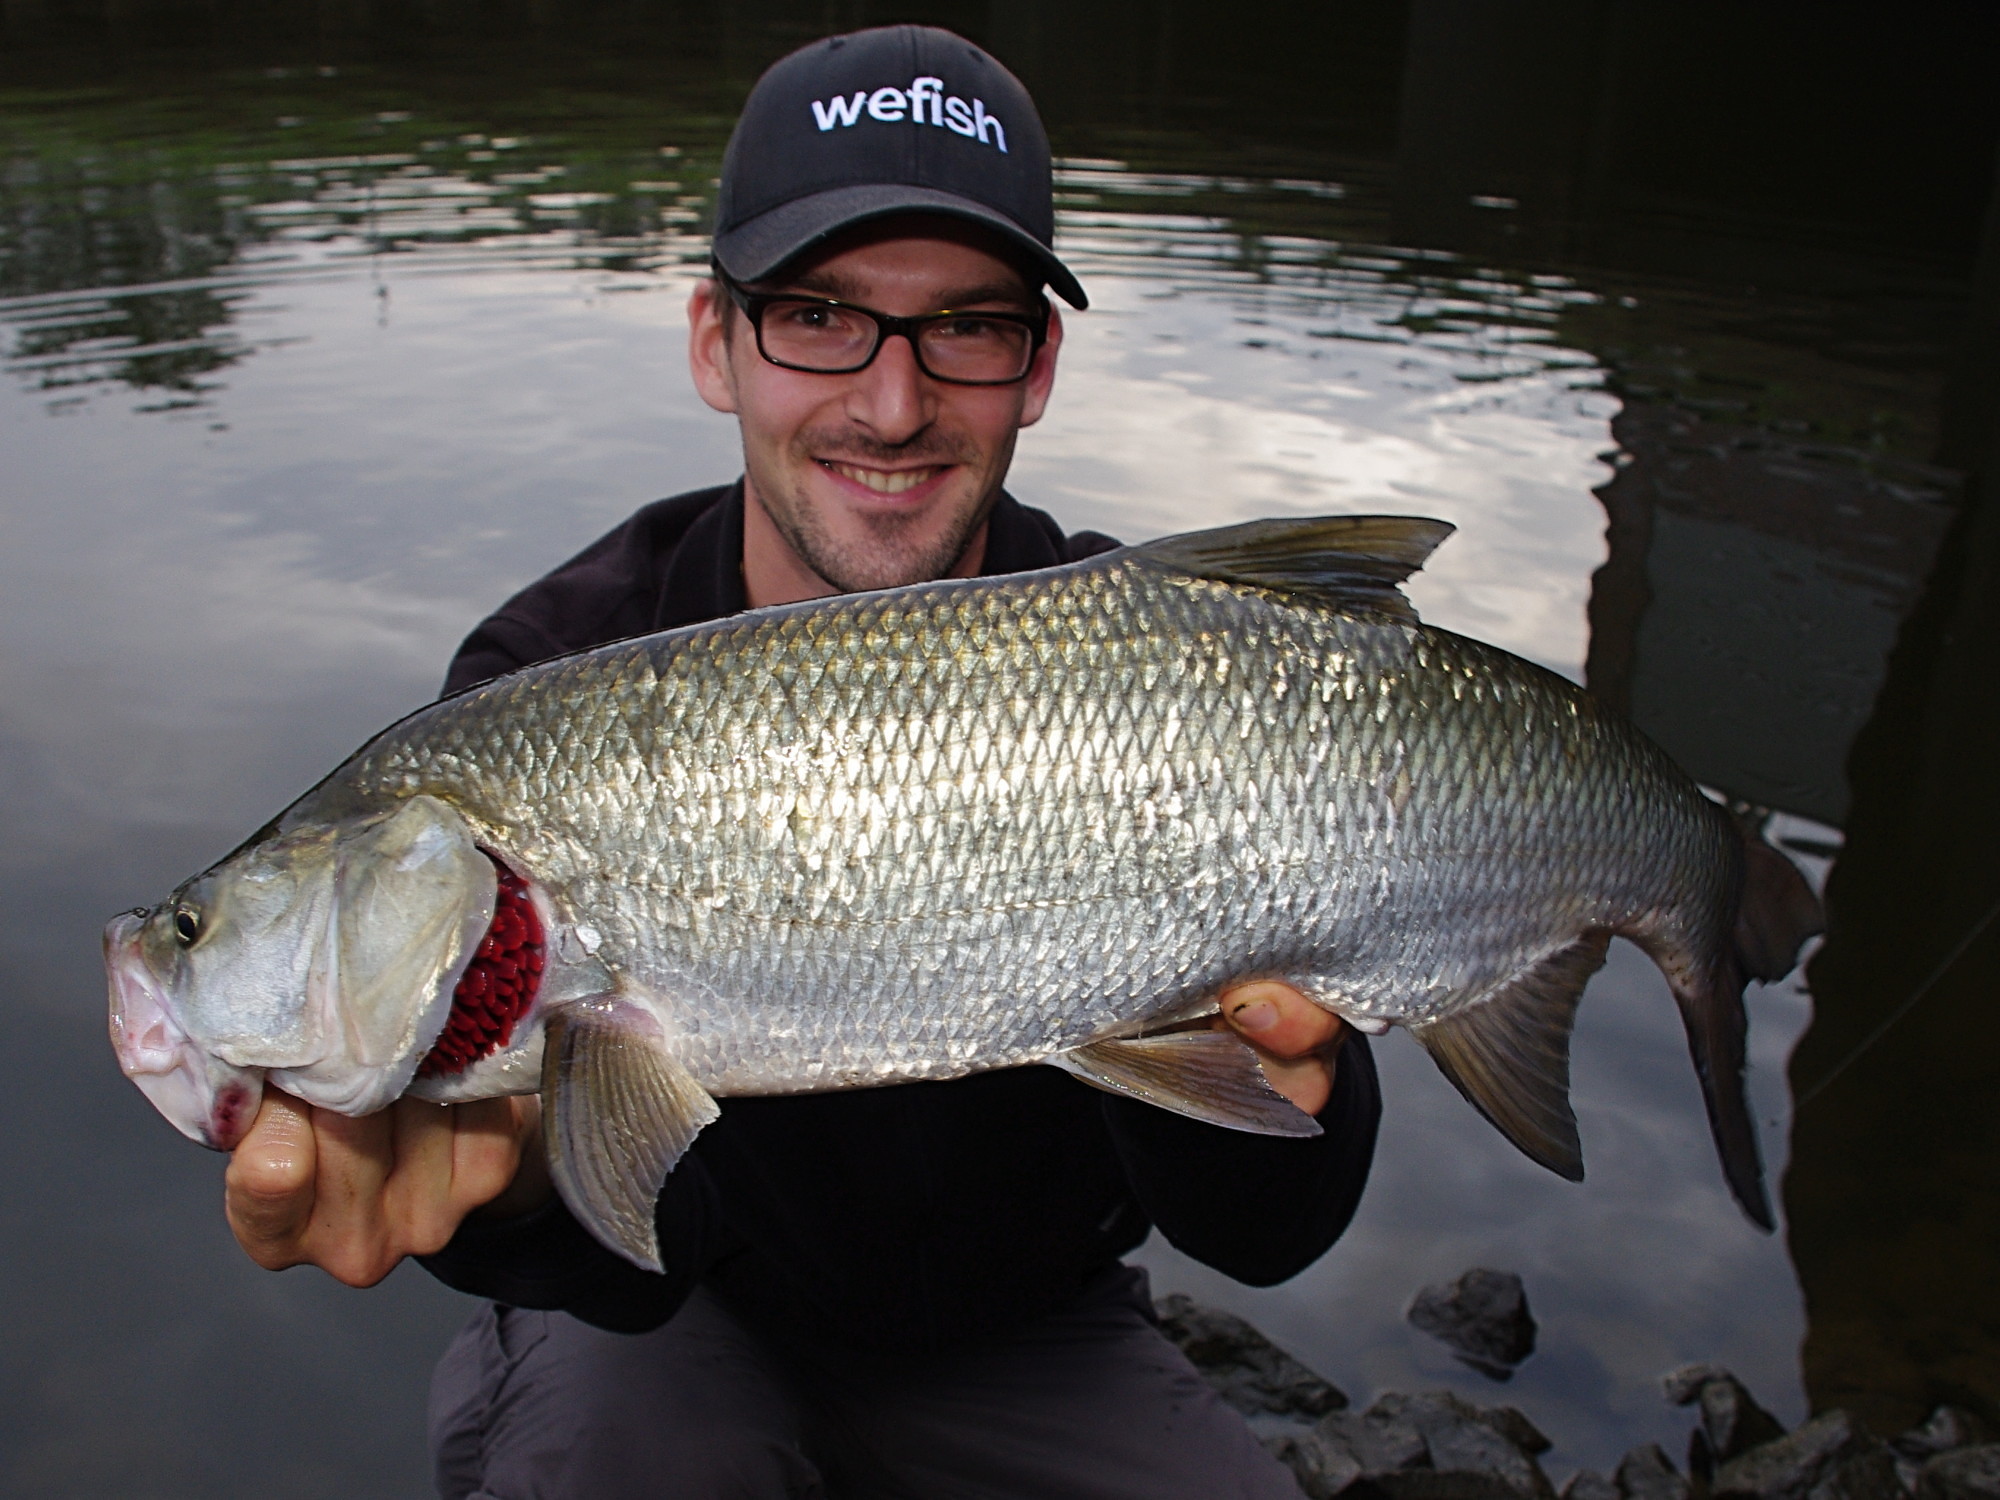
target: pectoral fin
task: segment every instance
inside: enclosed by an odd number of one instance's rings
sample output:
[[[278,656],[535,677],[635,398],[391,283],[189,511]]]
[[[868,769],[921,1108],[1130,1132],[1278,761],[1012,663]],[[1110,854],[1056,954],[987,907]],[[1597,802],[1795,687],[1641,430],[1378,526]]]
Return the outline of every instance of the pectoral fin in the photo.
[[[542,1090],[544,1143],[553,1182],[572,1213],[603,1244],[645,1270],[663,1271],[654,1218],[655,1201],[667,1175],[702,1128],[720,1115],[715,1101],[671,1054],[654,1016],[635,1004],[614,999],[597,999],[559,1008],[549,1019],[545,1035]]]
[[[1253,1051],[1229,1033],[1199,1029],[1134,1039],[1104,1041],[1048,1058],[1048,1062],[1106,1091],[1132,1097],[1208,1123],[1251,1132],[1288,1137],[1310,1137],[1322,1134],[1320,1124],[1272,1088]]]
[[[1410,1028],[1449,1081],[1525,1155],[1569,1180],[1580,1181],[1584,1174],[1580,1142],[1569,1098],[1569,1042],[1583,988],[1604,961],[1609,934],[1595,931],[1542,959],[1491,997],[1446,1018]]]

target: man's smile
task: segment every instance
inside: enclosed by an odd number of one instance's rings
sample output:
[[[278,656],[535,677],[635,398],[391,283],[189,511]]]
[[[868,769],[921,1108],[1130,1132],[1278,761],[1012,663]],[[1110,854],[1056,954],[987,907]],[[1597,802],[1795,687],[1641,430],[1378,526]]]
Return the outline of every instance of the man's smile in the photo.
[[[817,459],[817,463],[828,472],[865,488],[874,494],[890,496],[901,495],[913,490],[944,473],[949,466],[937,465],[892,470],[866,467],[827,459]]]

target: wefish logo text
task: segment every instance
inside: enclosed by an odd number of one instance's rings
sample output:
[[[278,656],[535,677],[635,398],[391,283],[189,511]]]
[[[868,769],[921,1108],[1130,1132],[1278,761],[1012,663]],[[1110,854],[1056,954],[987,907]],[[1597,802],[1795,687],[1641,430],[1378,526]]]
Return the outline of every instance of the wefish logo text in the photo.
[[[994,145],[1003,154],[1007,152],[1005,130],[996,116],[988,114],[981,99],[969,101],[944,93],[943,79],[924,75],[913,79],[907,89],[890,86],[855,91],[851,97],[811,101],[811,109],[819,131],[856,125],[864,114],[879,122],[940,126],[960,135]]]

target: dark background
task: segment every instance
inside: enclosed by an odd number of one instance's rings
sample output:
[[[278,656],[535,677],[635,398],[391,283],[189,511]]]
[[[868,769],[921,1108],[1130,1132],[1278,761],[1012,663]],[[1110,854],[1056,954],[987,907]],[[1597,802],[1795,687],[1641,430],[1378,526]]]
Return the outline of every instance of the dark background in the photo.
[[[919,6],[648,3],[448,4],[3,0],[0,15],[0,298],[205,276],[256,245],[258,232],[216,195],[214,164],[277,155],[281,115],[318,151],[353,148],[345,121],[377,91],[385,112],[420,92],[432,114],[506,119],[561,139],[580,176],[653,148],[665,98],[691,161],[712,169],[741,96],[764,64],[812,36],[895,19],[933,20],[982,41],[1029,82],[1063,156],[1115,158],[1137,169],[1341,180],[1338,207],[1199,197],[1192,206],[1229,215],[1251,273],[1269,237],[1302,232],[1586,279],[1603,297],[1563,315],[1562,338],[1597,355],[1621,399],[1619,475],[1602,490],[1611,549],[1592,596],[1589,680],[1721,790],[1846,832],[1829,886],[1833,927],[1810,972],[1817,1012],[1791,1070],[1800,1101],[1784,1198],[1811,1327],[1802,1358],[1813,1404],[1854,1406],[1885,1432],[1952,1398],[2000,1420],[2000,1200],[1995,1193],[2000,878],[1995,873],[2000,534],[2000,220],[1996,220],[2000,8],[1985,4],[1821,7],[1634,0],[1331,4],[1037,3]],[[46,1493],[188,1493],[284,1451],[300,1491],[341,1490],[346,1439],[298,1459],[283,1406],[311,1407],[315,1368],[363,1364],[442,1333],[457,1313],[401,1274],[355,1317],[351,1293],[234,1268],[233,1294],[297,1322],[296,1347],[242,1349],[194,1315],[125,1355],[180,1371],[188,1423],[241,1444],[231,1463],[140,1425],[87,1454],[40,1447],[21,1480]],[[0,1220],[17,1245],[38,1240],[33,1206],[63,1191],[36,1144],[50,1129],[81,1130],[137,1211],[155,1215],[169,1291],[234,1253],[209,1204],[151,1208],[144,1188],[175,1143],[130,1148],[133,1110],[78,1126],[29,1080],[7,1113],[20,1192]],[[1850,672],[1826,621],[1724,587],[1735,553],[1688,565],[1676,539],[1696,535],[1792,549],[1867,583],[1895,640],[1884,675]],[[106,311],[107,324],[162,350],[123,372],[132,387],[190,400],[225,357],[171,349],[230,318],[228,299],[200,288]],[[99,879],[52,869],[45,890],[19,894],[7,1025],[15,1058],[32,1059],[55,968],[53,902],[109,903]],[[10,1363],[0,1407],[29,1424],[102,1398],[103,1367],[17,1307],[17,1326],[38,1328],[35,1360]],[[119,1235],[62,1243],[63,1269],[85,1284],[120,1285]],[[342,1408],[352,1431],[410,1444],[407,1391],[385,1383],[379,1410]],[[612,240],[647,209],[615,193],[596,222]],[[391,120],[375,127],[374,149],[400,148]]]

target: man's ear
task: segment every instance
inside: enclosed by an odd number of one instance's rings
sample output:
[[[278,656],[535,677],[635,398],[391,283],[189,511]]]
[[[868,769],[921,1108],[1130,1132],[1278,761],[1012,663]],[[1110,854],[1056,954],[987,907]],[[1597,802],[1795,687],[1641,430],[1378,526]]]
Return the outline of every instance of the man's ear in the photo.
[[[1024,382],[1022,414],[1018,426],[1026,427],[1040,420],[1053,389],[1058,351],[1065,335],[1060,310],[1052,305],[1046,340],[1036,353],[1034,361]]]
[[[730,349],[730,330],[739,319],[725,316],[723,308],[727,293],[718,280],[710,278],[695,285],[688,302],[690,370],[695,388],[706,404],[718,411],[732,415],[739,411]]]

